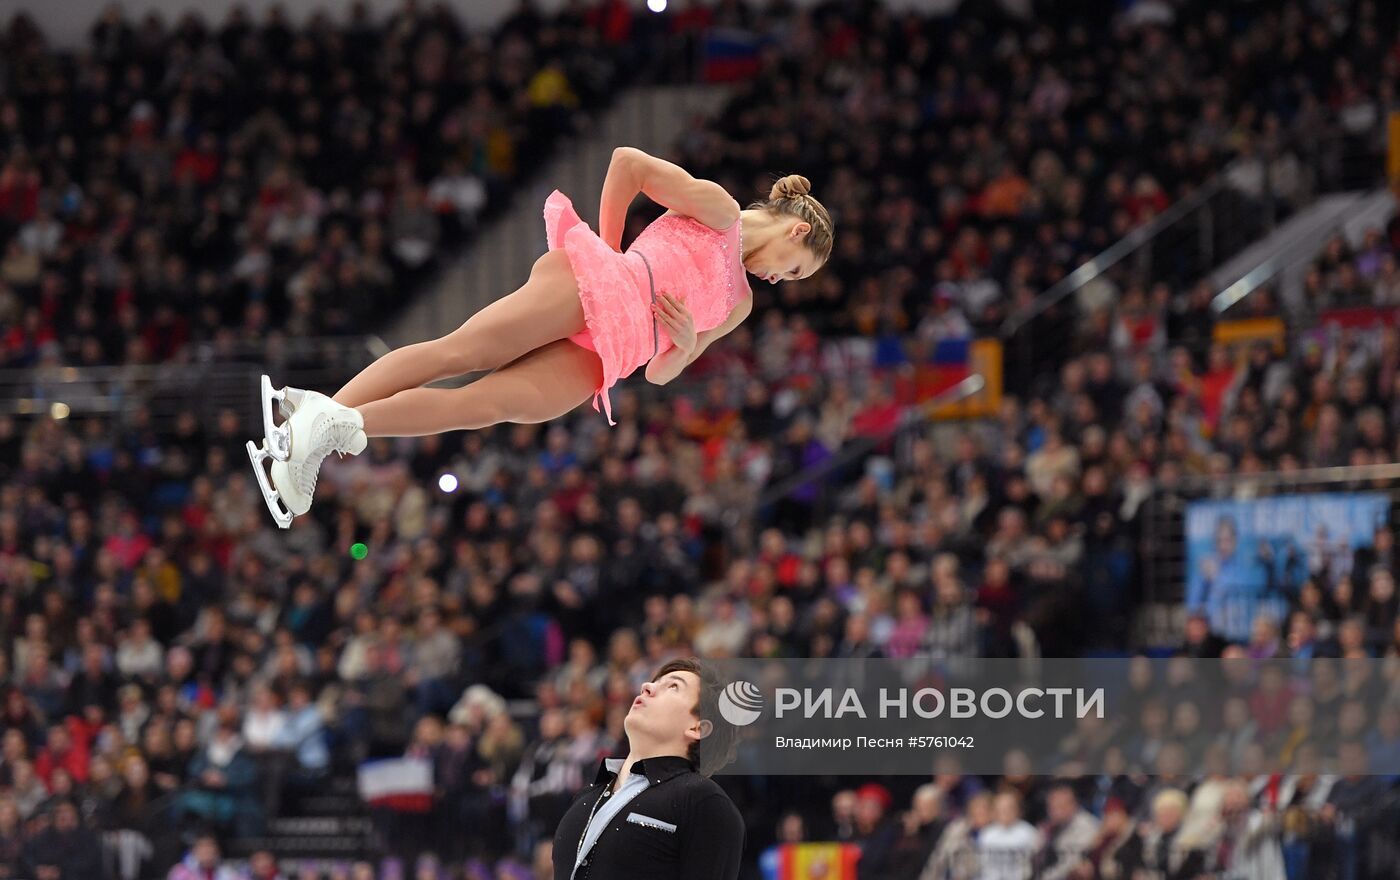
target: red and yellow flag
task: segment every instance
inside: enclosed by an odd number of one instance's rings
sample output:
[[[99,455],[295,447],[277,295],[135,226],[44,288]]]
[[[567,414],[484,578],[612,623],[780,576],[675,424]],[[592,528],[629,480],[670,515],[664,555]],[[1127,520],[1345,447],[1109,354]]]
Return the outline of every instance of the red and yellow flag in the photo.
[[[797,843],[778,846],[764,854],[764,880],[857,880],[857,867],[860,856],[860,847],[850,843]]]

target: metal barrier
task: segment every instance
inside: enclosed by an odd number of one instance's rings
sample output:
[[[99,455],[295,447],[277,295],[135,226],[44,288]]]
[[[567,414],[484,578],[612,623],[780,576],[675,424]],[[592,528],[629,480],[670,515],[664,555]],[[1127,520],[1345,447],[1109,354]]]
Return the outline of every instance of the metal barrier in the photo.
[[[290,385],[331,393],[370,363],[392,350],[380,337],[374,336],[271,338],[264,346],[248,342],[195,345],[188,363],[0,369],[0,414],[23,417],[79,418],[99,415],[125,422],[146,418],[152,430],[172,432],[180,413],[193,412],[201,421],[216,420],[225,409],[235,411],[249,435],[262,431],[257,377],[266,372],[277,386]],[[664,387],[637,380],[626,384],[646,405],[664,397],[701,396],[716,378],[726,382],[736,394],[753,377],[746,371],[717,374],[685,373]],[[927,419],[936,408],[975,396],[986,383],[976,374],[920,406],[906,411],[898,433]],[[855,459],[886,438],[855,443],[841,452],[841,465]],[[487,374],[480,372],[432,383],[430,387],[460,387]],[[804,474],[787,492],[828,472]]]
[[[1270,283],[1284,271],[1291,263],[1290,255],[1280,254],[1261,264],[1238,280],[1227,286],[1212,299],[1211,306],[1217,315],[1223,315],[1251,294]],[[1342,226],[1340,222],[1333,226],[1333,233]]]
[[[1136,229],[1069,274],[1024,307],[1010,314],[999,329],[1006,346],[1006,374],[1010,385],[1030,388],[1038,380],[1057,377],[1060,364],[1075,353],[1081,316],[1073,300],[1091,283],[1103,279],[1121,288],[1131,282],[1146,286],[1163,281],[1179,289],[1205,277],[1208,272],[1273,230],[1279,221],[1312,203],[1320,193],[1374,186],[1384,171],[1379,153],[1363,138],[1323,132],[1308,140],[1297,139],[1274,153],[1294,152],[1305,171],[1310,183],[1296,192],[1286,192],[1275,183],[1266,160],[1259,195],[1246,194],[1234,182],[1242,160],[1237,160],[1155,218]],[[1230,301],[1220,300],[1219,310],[1243,297],[1285,267],[1278,265],[1245,289],[1235,290]]]
[[[1212,309],[1227,320],[1233,317],[1229,312],[1243,303],[1255,292],[1266,287],[1274,289],[1277,309],[1300,321],[1307,321],[1314,306],[1307,302],[1302,289],[1302,275],[1334,236],[1341,236],[1355,243],[1369,229],[1382,227],[1395,213],[1395,197],[1388,188],[1378,188],[1369,192],[1340,194],[1317,202],[1318,215],[1328,212],[1302,239],[1289,237],[1277,243],[1274,254],[1222,289],[1212,300]],[[1324,202],[1332,203],[1324,208]]]
[[[1260,474],[1188,477],[1169,487],[1160,487],[1144,505],[1143,543],[1141,551],[1144,567],[1144,598],[1148,604],[1178,606],[1184,601],[1188,572],[1186,568],[1185,516],[1188,505],[1195,501],[1214,499],[1246,499],[1310,493],[1367,491],[1384,493],[1389,497],[1392,523],[1400,511],[1400,463],[1351,467],[1316,468],[1289,473],[1276,472]],[[1232,600],[1236,607],[1228,612],[1234,615],[1252,615],[1262,608],[1286,613],[1287,601],[1280,604],[1278,596],[1269,595],[1250,599]]]
[[[1159,216],[1132,231],[1091,260],[1075,269],[1024,308],[1008,316],[1001,328],[1002,337],[1014,337],[1064,300],[1130,257],[1138,274],[1148,276],[1153,274],[1154,245],[1160,237],[1176,235],[1183,241],[1196,238],[1198,264],[1212,266],[1216,249],[1216,213],[1223,206],[1214,204],[1218,200],[1223,202],[1231,191],[1225,182],[1225,173],[1215,176],[1197,191],[1173,204]]]
[[[270,338],[266,343],[203,343],[193,347],[189,362],[75,367],[66,366],[0,370],[0,413],[16,416],[47,415],[56,418],[96,416],[116,417],[125,422],[146,417],[154,430],[169,431],[181,413],[190,411],[202,420],[213,420],[226,409],[236,412],[249,432],[262,430],[256,382],[262,372],[273,376],[276,383],[323,390],[332,390],[389,349],[377,336],[348,337]]]
[[[817,508],[823,508],[822,499],[826,493],[821,491],[825,479],[833,473],[848,467],[888,443],[899,440],[917,429],[926,427],[938,409],[971,398],[982,390],[986,383],[981,375],[973,374],[950,388],[922,403],[903,410],[896,425],[891,430],[852,439],[828,458],[766,488],[748,509],[728,508],[722,514],[726,534],[731,551],[740,552],[753,548],[753,524],[775,506],[805,487],[816,487],[818,491]]]

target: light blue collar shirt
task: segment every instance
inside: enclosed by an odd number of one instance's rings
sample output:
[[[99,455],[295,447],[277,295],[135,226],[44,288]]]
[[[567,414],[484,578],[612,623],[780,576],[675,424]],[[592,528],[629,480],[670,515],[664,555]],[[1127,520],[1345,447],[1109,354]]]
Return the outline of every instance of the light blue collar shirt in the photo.
[[[584,832],[571,874],[571,878],[609,823],[629,802],[650,785],[650,781],[644,773],[630,772],[627,780],[622,786],[599,805]],[[625,761],[625,758],[609,758],[604,761],[605,768],[615,775],[619,773]]]

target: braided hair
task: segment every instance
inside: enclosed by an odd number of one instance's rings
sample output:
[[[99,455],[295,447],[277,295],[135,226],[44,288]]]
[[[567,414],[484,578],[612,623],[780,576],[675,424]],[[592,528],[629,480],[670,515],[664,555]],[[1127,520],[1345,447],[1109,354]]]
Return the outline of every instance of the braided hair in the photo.
[[[804,176],[793,174],[783,177],[774,183],[767,199],[761,199],[750,204],[749,209],[765,209],[778,214],[793,216],[805,221],[812,227],[804,241],[805,245],[824,263],[830,256],[833,247],[834,231],[830,215],[824,206],[810,194],[811,182]]]

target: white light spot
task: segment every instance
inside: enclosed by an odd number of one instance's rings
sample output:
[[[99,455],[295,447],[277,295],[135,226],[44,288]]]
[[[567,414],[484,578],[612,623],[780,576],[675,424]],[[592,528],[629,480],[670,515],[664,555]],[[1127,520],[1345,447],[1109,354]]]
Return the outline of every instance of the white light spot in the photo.
[[[66,419],[70,414],[70,407],[66,404],[62,402],[54,402],[51,406],[50,411],[51,417],[56,420]]]
[[[647,6],[649,10],[655,13],[661,13],[665,11],[667,7],[667,0],[647,0]]]
[[[458,487],[458,479],[452,473],[446,473],[440,476],[438,483],[440,490],[446,493],[450,493],[455,492]]]

